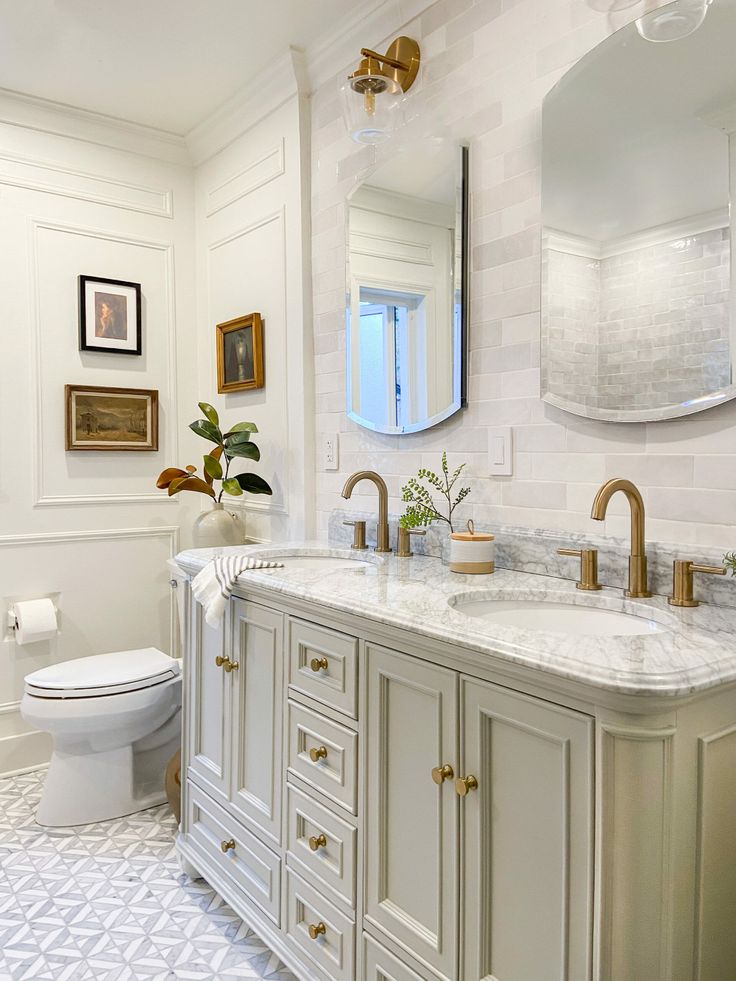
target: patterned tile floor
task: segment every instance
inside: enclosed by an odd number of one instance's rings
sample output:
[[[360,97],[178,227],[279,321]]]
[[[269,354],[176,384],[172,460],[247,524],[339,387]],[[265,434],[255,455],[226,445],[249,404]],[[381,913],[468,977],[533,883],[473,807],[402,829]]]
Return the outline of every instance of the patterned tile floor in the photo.
[[[50,830],[39,827],[33,820],[44,774],[40,771],[0,780],[0,980],[5,981],[216,981],[228,979],[268,979],[272,981],[295,981],[294,976],[203,881],[190,881],[178,868],[174,851],[174,820],[167,807],[159,807],[123,819],[71,829]]]

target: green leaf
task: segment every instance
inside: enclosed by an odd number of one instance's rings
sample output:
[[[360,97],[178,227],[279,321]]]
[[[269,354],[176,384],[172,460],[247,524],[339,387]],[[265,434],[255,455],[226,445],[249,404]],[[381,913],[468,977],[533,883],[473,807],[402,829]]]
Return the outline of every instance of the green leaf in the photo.
[[[237,479],[233,478],[229,478],[223,481],[223,490],[227,493],[233,496],[239,496],[243,494],[243,490]]]
[[[213,406],[205,402],[199,402],[198,406],[209,422],[215,426],[219,426],[219,417],[217,412]]]
[[[251,442],[242,442],[234,444],[225,443],[225,454],[230,457],[237,457],[250,459],[256,461],[260,460],[260,451],[256,445]]]
[[[250,473],[241,473],[234,478],[245,492],[253,494],[262,494],[271,495],[273,492],[269,484],[263,478],[256,474]]]
[[[190,424],[189,428],[198,435],[219,445],[224,440],[221,432],[217,425],[205,420],[196,420]]]
[[[258,429],[255,423],[249,422],[241,422],[236,424],[231,427],[230,432],[247,432],[258,433]]]
[[[231,432],[225,434],[223,438],[225,444],[233,444],[248,442],[250,441],[250,432]]]
[[[223,475],[223,469],[218,459],[211,455],[207,454],[204,457],[204,468],[207,475],[214,479],[221,479]]]

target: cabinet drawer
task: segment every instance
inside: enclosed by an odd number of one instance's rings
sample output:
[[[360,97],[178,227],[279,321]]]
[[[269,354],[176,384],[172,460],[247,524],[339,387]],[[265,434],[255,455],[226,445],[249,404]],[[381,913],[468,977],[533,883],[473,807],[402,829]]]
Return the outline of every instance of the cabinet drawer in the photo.
[[[193,841],[219,869],[225,872],[243,891],[251,902],[259,908],[278,926],[280,919],[280,859],[195,785],[188,783],[188,829]],[[234,842],[234,846],[224,852],[222,847],[224,842]]]
[[[287,895],[286,930],[290,941],[333,981],[354,981],[354,925],[352,921],[307,884],[291,870],[287,869]],[[319,929],[314,938],[310,934],[310,927]]]
[[[352,717],[357,719],[357,682],[358,642],[356,638],[326,628],[313,625],[297,619],[289,619],[289,683],[291,688]]]
[[[293,786],[288,787],[287,864],[298,863],[301,873],[311,881],[321,882],[330,887],[348,902],[352,909],[355,905],[355,855],[356,829],[346,822]]]
[[[289,702],[289,771],[303,780],[337,804],[348,809],[351,813],[356,813],[357,734],[295,703]]]
[[[422,977],[386,950],[368,934],[364,934],[363,943],[363,968],[362,977],[363,981],[385,981],[389,979],[393,981],[422,981]]]

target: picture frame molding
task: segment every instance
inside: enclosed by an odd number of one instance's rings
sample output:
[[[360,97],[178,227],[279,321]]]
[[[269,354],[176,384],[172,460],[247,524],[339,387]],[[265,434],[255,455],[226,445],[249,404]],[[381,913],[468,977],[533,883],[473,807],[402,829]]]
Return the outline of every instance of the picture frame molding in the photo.
[[[216,325],[217,386],[219,394],[261,389],[265,387],[264,350],[263,345],[263,321],[260,313],[255,312]],[[226,382],[225,365],[225,335],[231,332],[248,328],[252,327],[253,345],[253,364],[254,376],[252,380],[233,382]]]
[[[159,408],[158,389],[123,388],[119,387],[76,384],[67,384],[64,389],[65,397],[65,450],[73,452],[81,451],[118,452],[156,452],[159,448]],[[150,439],[148,444],[122,446],[113,442],[108,445],[85,445],[74,442],[73,393],[87,393],[105,395],[113,394],[118,395],[149,396],[151,404],[151,416]]]
[[[79,324],[79,337],[80,351],[88,351],[100,353],[129,355],[138,356],[142,355],[142,299],[141,284],[104,277],[80,274],[78,278]],[[133,289],[135,293],[135,316],[136,344],[135,348],[121,349],[87,343],[87,315],[86,286],[89,282]]]

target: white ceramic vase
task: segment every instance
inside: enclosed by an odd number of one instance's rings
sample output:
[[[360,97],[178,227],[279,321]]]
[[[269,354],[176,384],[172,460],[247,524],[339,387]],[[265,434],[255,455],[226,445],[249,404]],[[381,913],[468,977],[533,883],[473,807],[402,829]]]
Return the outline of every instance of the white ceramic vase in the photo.
[[[195,547],[218,547],[245,544],[245,528],[241,519],[236,515],[226,510],[221,502],[214,502],[210,510],[204,511],[200,514],[194,523],[193,530],[193,542]]]

